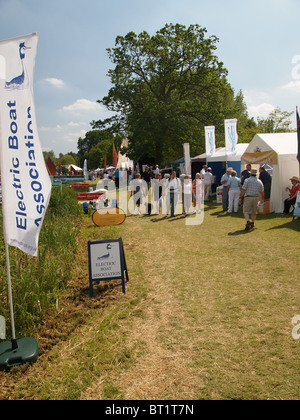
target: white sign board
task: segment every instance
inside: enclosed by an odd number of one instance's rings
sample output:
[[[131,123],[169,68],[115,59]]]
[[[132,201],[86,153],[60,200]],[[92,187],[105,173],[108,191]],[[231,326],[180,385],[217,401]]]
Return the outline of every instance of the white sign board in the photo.
[[[90,296],[93,297],[93,282],[99,282],[105,280],[122,279],[122,283],[123,293],[125,293],[125,283],[124,272],[126,272],[126,277],[128,282],[127,270],[123,246],[121,237],[119,240],[109,240],[93,242],[88,242],[89,266],[90,288]]]

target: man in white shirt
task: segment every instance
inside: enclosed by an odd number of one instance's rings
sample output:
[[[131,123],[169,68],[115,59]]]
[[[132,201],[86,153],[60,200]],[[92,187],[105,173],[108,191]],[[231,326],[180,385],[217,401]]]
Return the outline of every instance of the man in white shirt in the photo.
[[[226,211],[227,213],[229,203],[228,192],[228,182],[231,176],[231,174],[233,170],[233,168],[229,167],[226,172],[222,177],[221,180],[221,184],[223,187],[222,195],[222,199],[223,211]]]
[[[246,220],[246,225],[245,230],[247,231],[254,228],[254,224],[256,219],[258,200],[262,203],[264,202],[264,188],[263,184],[257,177],[257,170],[253,168],[250,172],[251,176],[244,181],[240,195],[239,202],[241,203],[244,196],[244,203],[243,208],[244,216]],[[250,222],[250,217],[252,218],[252,222]]]
[[[206,165],[204,165],[201,170],[200,172],[201,178],[202,179],[204,179],[204,175],[206,172],[208,168],[208,166]]]
[[[158,175],[160,172],[159,165],[156,165],[156,167],[154,171],[153,171],[155,175]]]

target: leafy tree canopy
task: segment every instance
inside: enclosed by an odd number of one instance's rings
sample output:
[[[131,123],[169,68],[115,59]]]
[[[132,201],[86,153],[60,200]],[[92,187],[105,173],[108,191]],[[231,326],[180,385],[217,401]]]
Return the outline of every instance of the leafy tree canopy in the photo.
[[[281,133],[294,131],[291,127],[292,121],[290,118],[293,114],[293,112],[290,113],[286,111],[283,111],[278,107],[270,113],[267,118],[263,119],[258,117],[257,122],[258,120],[257,127],[257,132],[264,133]]]
[[[60,160],[61,165],[69,165],[76,164],[76,161],[72,155],[68,154],[61,156],[61,162]]]
[[[53,150],[49,150],[51,151],[44,151],[43,154],[45,162],[47,162],[48,158],[50,158],[54,164],[54,165],[58,165],[57,164],[58,159],[55,156],[55,154]]]
[[[84,138],[79,138],[77,146],[78,148],[78,155],[80,159],[81,165],[83,165],[84,160],[88,159],[90,167],[97,167],[103,165],[105,153],[107,153],[108,160],[111,159],[112,153],[112,144],[114,143],[116,148],[120,147],[121,141],[121,137],[113,135],[112,130],[100,129],[95,129],[87,132]],[[95,154],[96,149],[97,153]]]
[[[248,124],[248,116],[241,91],[235,98],[234,92],[227,80],[227,70],[215,54],[218,39],[214,36],[206,37],[206,29],[196,25],[185,26],[168,24],[151,37],[146,31],[138,35],[133,32],[117,37],[115,47],[107,50],[110,58],[115,67],[108,72],[113,86],[106,97],[99,101],[116,114],[113,118],[103,121],[92,121],[93,129],[100,128],[116,133],[128,134],[129,141],[128,154],[133,160],[146,161],[152,159],[159,163],[167,163],[181,156],[183,152],[182,145],[185,141],[191,144],[191,153],[199,153],[205,149],[204,125],[213,125],[218,127],[216,135],[217,143],[224,142],[224,118],[238,118],[240,126]]]

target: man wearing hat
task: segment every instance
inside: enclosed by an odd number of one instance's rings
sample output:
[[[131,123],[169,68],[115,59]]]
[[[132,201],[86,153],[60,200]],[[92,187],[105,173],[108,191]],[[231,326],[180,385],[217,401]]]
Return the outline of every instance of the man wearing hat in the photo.
[[[257,169],[251,169],[250,174],[250,178],[246,179],[242,187],[240,195],[239,202],[241,203],[243,196],[244,198],[244,203],[243,208],[244,216],[246,220],[246,226],[245,230],[247,231],[254,227],[255,219],[256,221],[257,209],[258,201],[264,202],[264,188],[263,184],[257,177]],[[250,217],[251,215],[252,222],[250,222]]]
[[[283,215],[285,215],[289,214],[290,210],[290,207],[296,203],[297,195],[298,191],[300,191],[300,179],[297,177],[295,176],[290,179],[290,180],[292,184],[292,188],[288,188],[290,195],[284,202],[284,210]]]
[[[227,213],[229,201],[228,192],[229,179],[230,179],[233,168],[229,167],[224,175],[222,176],[221,181],[221,185],[223,186],[222,195],[222,199],[223,211],[226,211]]]

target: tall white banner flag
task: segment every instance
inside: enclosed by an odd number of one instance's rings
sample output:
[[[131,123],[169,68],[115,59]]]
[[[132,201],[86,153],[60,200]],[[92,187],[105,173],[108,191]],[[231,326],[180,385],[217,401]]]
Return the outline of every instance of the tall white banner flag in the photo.
[[[89,177],[88,174],[87,165],[87,161],[85,158],[84,163],[84,180],[87,181]]]
[[[213,126],[207,126],[206,128],[205,126],[205,131],[206,149],[206,156],[208,157],[212,156],[215,152],[216,148],[215,143],[215,127]]]
[[[225,140],[226,154],[229,155],[235,155],[236,153],[236,146],[238,142],[237,125],[237,119],[232,119],[230,120],[225,120]]]
[[[191,175],[191,167],[190,150],[190,144],[188,143],[184,143],[183,147],[184,149],[185,168],[185,174],[187,175]]]
[[[18,248],[30,255],[37,256],[39,234],[51,194],[51,183],[44,160],[38,136],[33,95],[33,80],[38,34],[35,34],[0,42],[0,163],[2,191],[3,225],[5,244]]]

